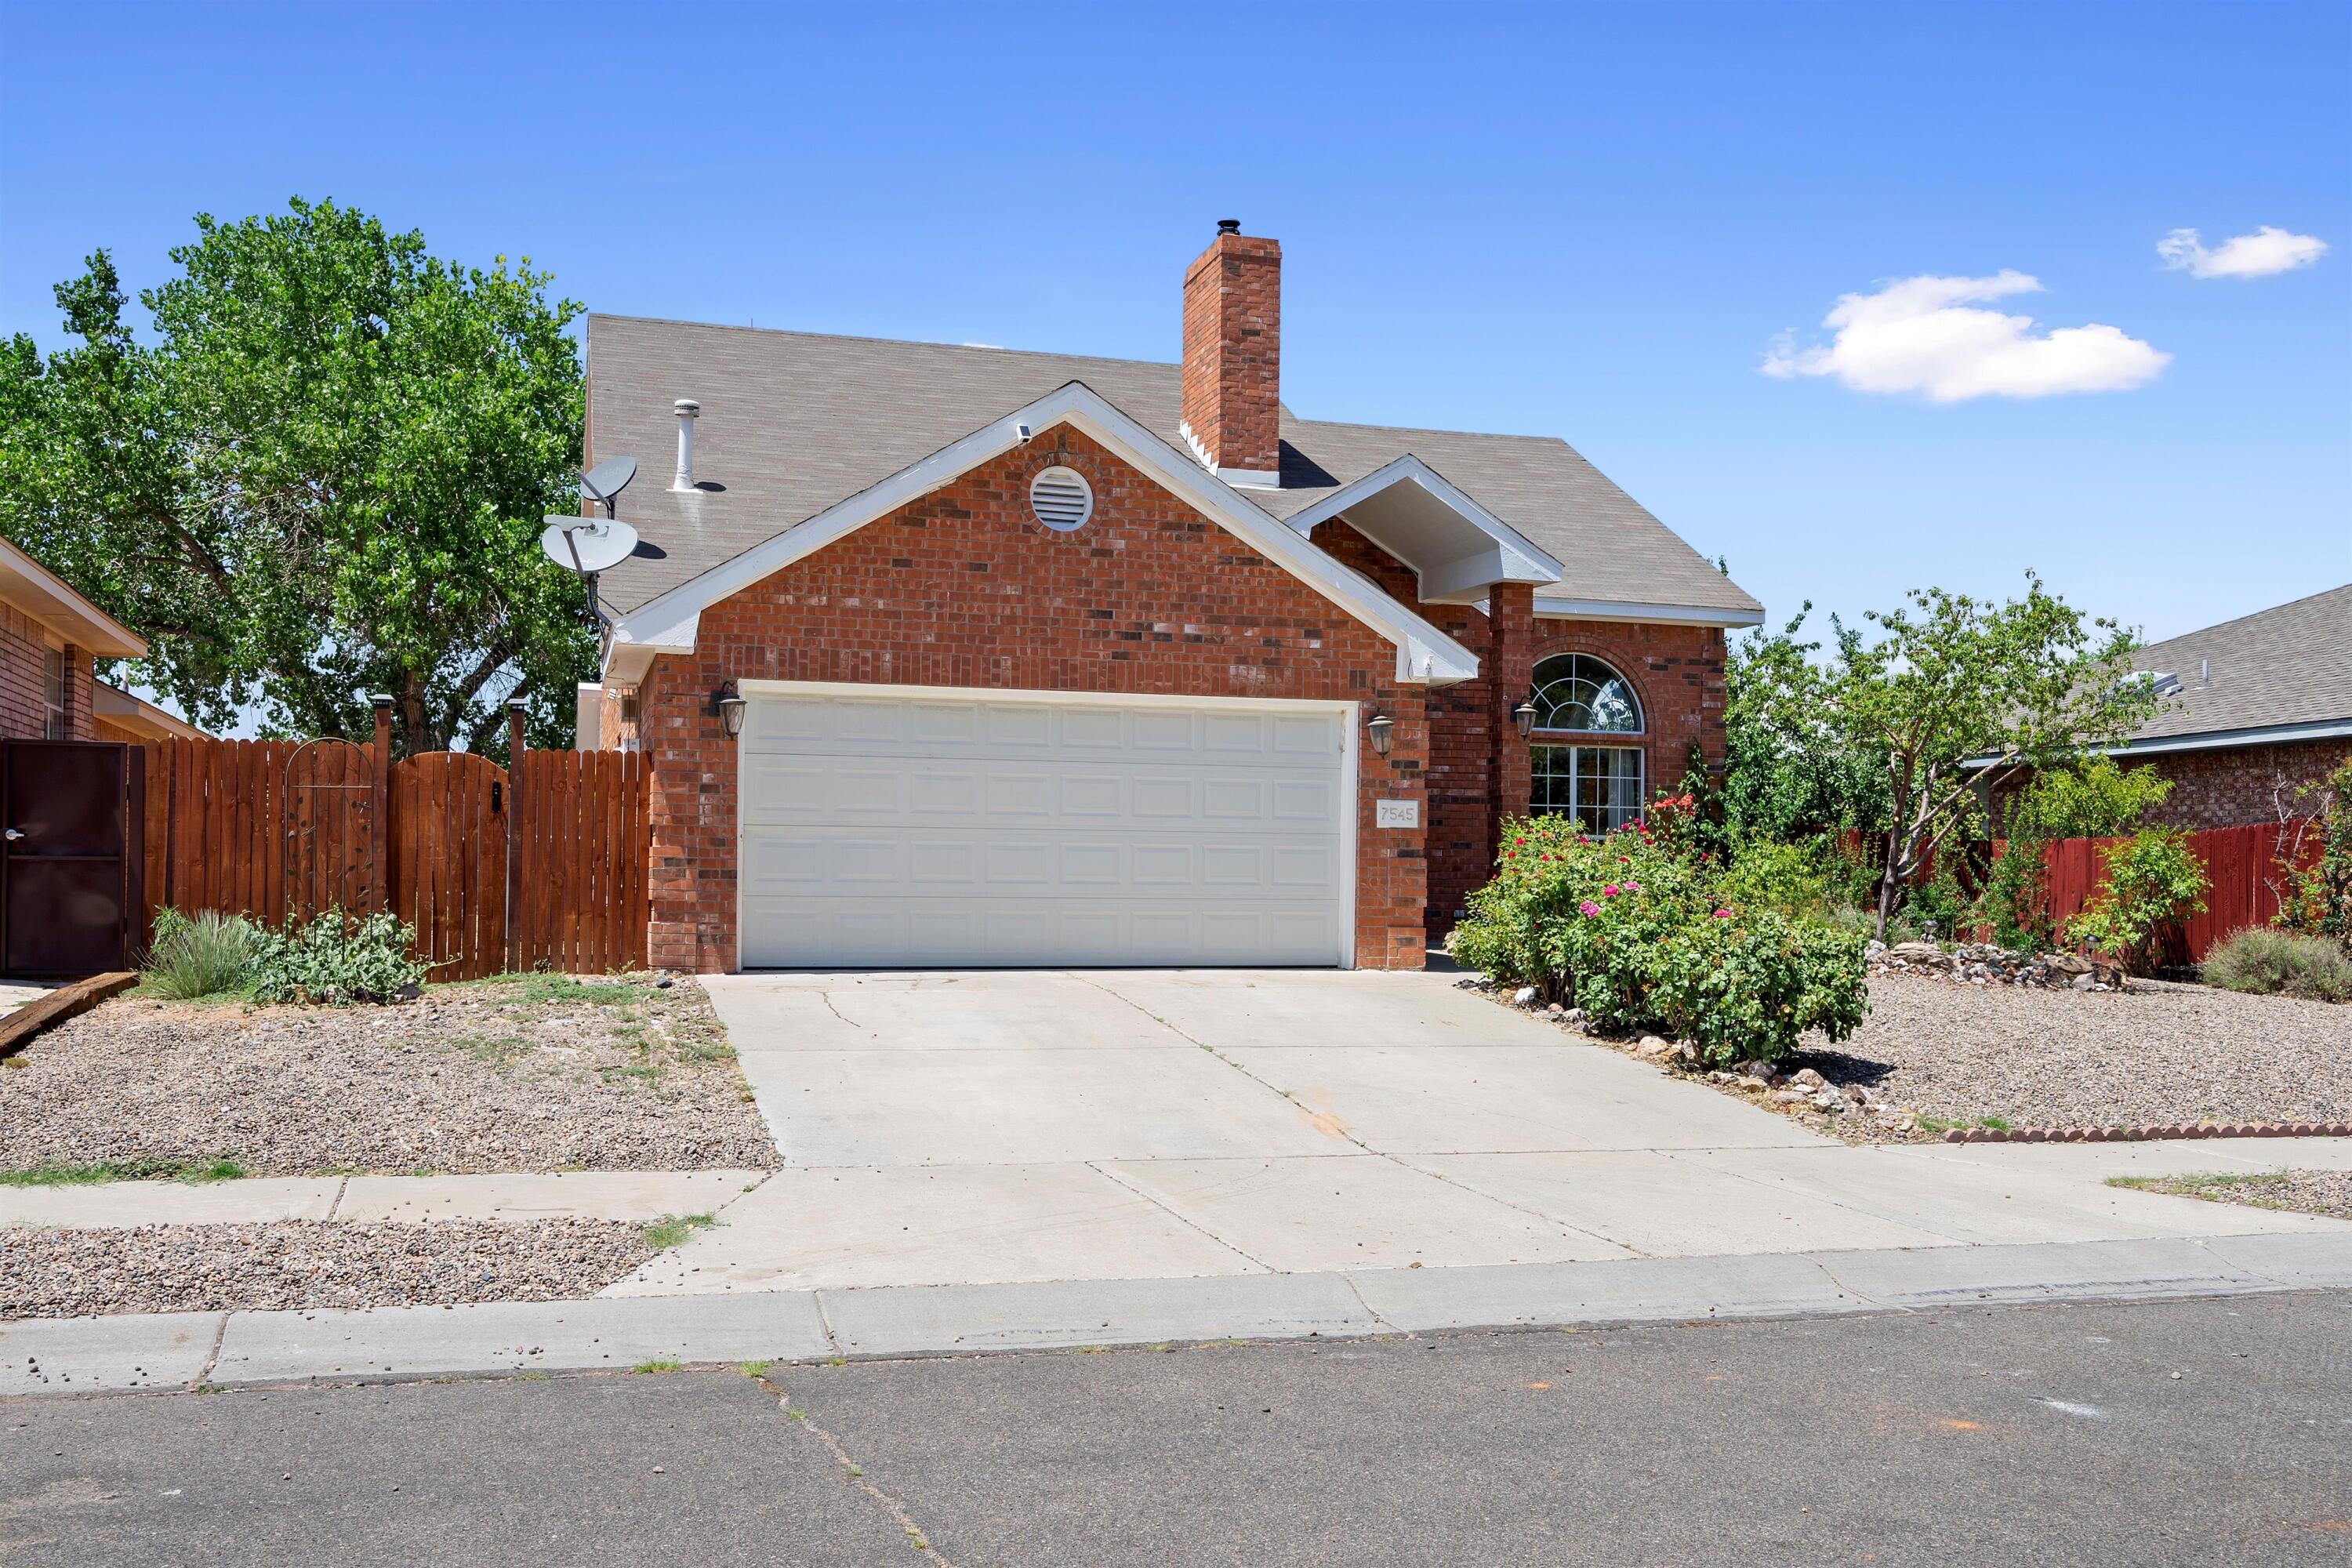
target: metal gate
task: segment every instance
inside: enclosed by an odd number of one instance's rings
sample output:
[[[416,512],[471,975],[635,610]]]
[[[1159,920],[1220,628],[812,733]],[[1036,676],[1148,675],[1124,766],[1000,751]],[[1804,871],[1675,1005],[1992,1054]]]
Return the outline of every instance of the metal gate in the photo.
[[[142,906],[139,800],[143,771],[137,751],[119,743],[57,741],[0,741],[0,973],[30,976],[79,976],[129,968],[131,921]]]

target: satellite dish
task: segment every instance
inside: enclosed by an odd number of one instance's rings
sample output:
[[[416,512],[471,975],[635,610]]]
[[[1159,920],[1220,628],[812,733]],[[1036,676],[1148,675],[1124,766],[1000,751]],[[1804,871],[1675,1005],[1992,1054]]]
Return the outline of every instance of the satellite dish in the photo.
[[[608,459],[582,473],[582,486],[590,498],[602,504],[608,519],[614,517],[618,496],[635,476],[637,465],[634,457],[621,456]]]
[[[587,576],[608,570],[628,558],[637,549],[638,534],[629,524],[610,519],[548,516],[541,536],[542,548],[551,560]]]

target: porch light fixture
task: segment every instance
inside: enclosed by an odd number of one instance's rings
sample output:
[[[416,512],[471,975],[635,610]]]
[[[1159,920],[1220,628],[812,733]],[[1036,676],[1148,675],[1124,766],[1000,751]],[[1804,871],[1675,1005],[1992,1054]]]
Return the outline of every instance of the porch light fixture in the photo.
[[[1521,739],[1528,739],[1531,734],[1537,716],[1537,710],[1530,700],[1525,700],[1514,710],[1512,715],[1517,731]]]
[[[715,690],[712,697],[712,710],[719,715],[730,738],[740,736],[747,704],[733,680],[728,680]]]
[[[1395,721],[1384,713],[1376,713],[1366,724],[1372,747],[1376,753],[1384,756],[1389,752]]]

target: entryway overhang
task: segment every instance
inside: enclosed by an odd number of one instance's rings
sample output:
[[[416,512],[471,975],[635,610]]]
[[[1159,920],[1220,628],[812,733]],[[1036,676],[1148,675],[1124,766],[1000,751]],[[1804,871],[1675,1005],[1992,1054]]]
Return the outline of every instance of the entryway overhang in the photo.
[[[1407,453],[1285,521],[1304,538],[1323,521],[1339,518],[1417,574],[1420,601],[1432,604],[1474,604],[1485,599],[1496,583],[1552,584],[1565,576],[1563,565],[1416,457]]]

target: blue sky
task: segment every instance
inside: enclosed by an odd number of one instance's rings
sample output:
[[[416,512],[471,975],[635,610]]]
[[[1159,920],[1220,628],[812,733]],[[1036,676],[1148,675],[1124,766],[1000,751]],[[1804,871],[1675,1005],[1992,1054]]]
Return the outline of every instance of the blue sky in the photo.
[[[1224,216],[1285,244],[1284,395],[1307,416],[1563,436],[1781,615],[1806,598],[1852,615],[1925,584],[2003,595],[2032,566],[2074,602],[2166,637],[2352,579],[2352,6],[2338,5],[1287,6],[220,5],[5,5],[0,125],[0,328],[58,341],[49,288],[102,244],[135,286],[156,281],[196,211],[243,216],[299,194],[361,205],[462,260],[525,253],[596,310],[1172,360],[1181,268]],[[2247,279],[2167,266],[2158,242],[2195,227],[2208,251],[2269,226],[2331,247],[2313,263]],[[1821,323],[1839,299],[1921,277],[1992,279],[2009,268],[2039,280],[2040,292],[1943,289],[1924,318],[1889,295],[1843,336]],[[2095,325],[2113,332],[2035,346],[2042,332]],[[2014,395],[2078,383],[2119,389]]]

